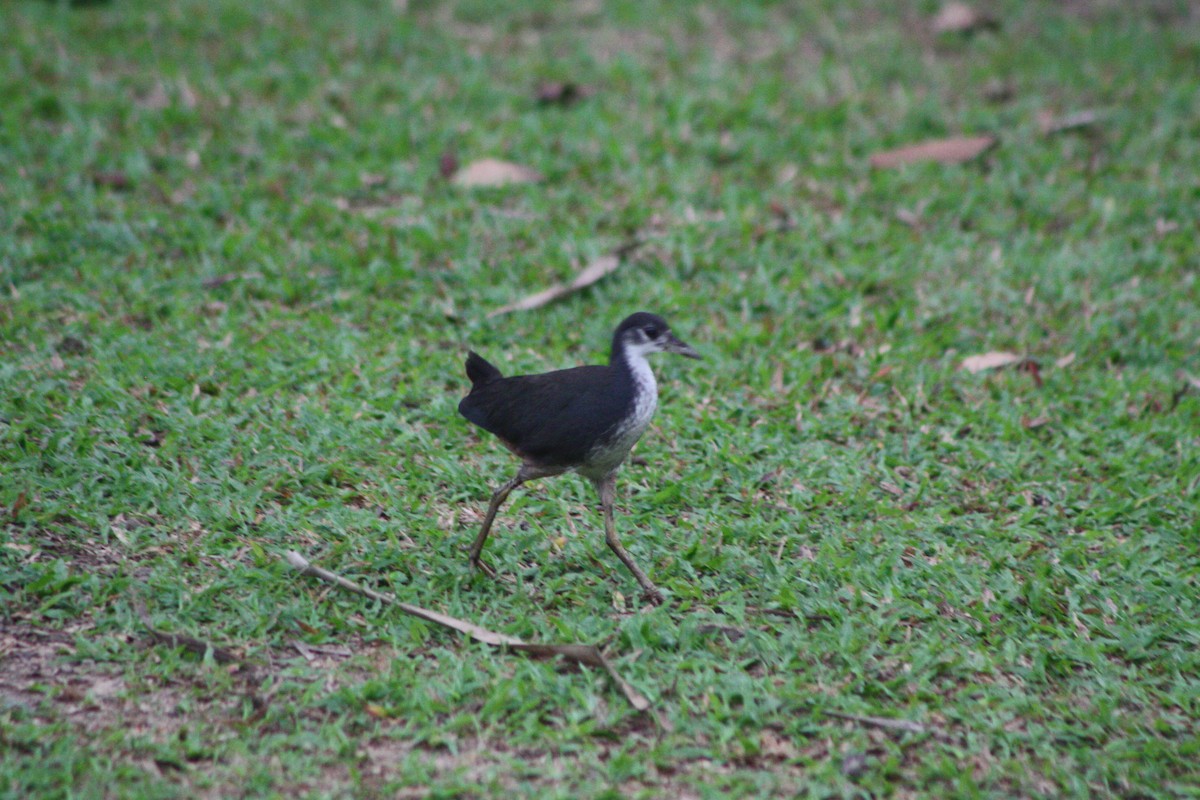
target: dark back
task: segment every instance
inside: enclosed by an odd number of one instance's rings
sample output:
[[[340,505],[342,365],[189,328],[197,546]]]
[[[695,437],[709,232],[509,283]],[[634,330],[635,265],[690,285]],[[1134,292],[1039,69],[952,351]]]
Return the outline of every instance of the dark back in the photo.
[[[614,433],[621,421],[631,412],[632,396],[630,377],[625,370],[601,366],[585,366],[541,374],[508,377],[477,383],[459,405],[459,411],[466,419],[497,436],[526,460],[545,466],[569,466],[584,463],[591,449]]]

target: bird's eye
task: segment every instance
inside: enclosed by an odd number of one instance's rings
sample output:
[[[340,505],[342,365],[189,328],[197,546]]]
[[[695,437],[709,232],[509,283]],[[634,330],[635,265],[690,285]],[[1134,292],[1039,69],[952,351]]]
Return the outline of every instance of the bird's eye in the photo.
[[[643,329],[646,336],[650,339],[656,339],[660,336],[660,331],[656,326],[652,325],[648,325]]]

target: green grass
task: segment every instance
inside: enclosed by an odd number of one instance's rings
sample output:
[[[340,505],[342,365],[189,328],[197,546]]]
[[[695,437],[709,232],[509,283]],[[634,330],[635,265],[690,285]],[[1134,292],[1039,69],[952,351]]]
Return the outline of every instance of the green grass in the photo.
[[[183,2],[8,3],[0,33],[0,759],[0,795],[16,797],[446,796],[629,797],[868,796],[1195,797],[1200,793],[1199,391],[1200,265],[1200,22],[1190,4],[990,3],[1001,27],[962,37],[927,33],[936,4],[724,4]],[[530,485],[506,507],[486,555],[514,584],[470,574],[464,556],[492,487],[513,473],[513,458],[455,414],[467,345],[517,373],[603,360],[613,325],[639,308],[661,312],[707,360],[660,359],[661,412],[619,481],[618,524],[633,555],[673,599],[661,609],[632,609],[637,586],[607,549],[590,487],[574,477]],[[619,671],[654,700],[669,732],[632,710],[603,675],[497,652],[291,572],[278,558],[286,550],[412,602],[528,639],[606,644]],[[871,171],[866,159],[879,149],[955,133],[995,133],[1001,144],[973,164]],[[540,311],[489,318],[487,312],[561,279],[636,234],[648,240],[614,276]],[[469,192],[440,178],[440,157],[519,161],[547,176],[539,185]],[[155,627],[233,649],[244,662],[234,667],[153,642],[137,612],[143,602]],[[963,357],[995,350],[1028,354],[1041,371],[959,371]],[[571,80],[596,92],[571,108],[539,108],[533,90],[541,80]],[[1038,112],[1100,111],[1093,127],[1043,137]],[[826,712],[921,722],[925,734],[878,728]]]

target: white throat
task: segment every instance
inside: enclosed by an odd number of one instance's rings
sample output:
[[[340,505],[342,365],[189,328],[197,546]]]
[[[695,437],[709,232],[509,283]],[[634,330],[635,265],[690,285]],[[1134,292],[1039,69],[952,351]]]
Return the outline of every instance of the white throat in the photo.
[[[598,480],[615,471],[648,426],[655,412],[657,404],[657,384],[646,357],[647,350],[645,344],[626,343],[622,350],[621,357],[630,374],[634,390],[634,403],[628,416],[621,420],[607,439],[589,456],[590,461],[583,473],[594,480]]]
[[[657,383],[646,356],[647,350],[644,345],[627,344],[623,354],[625,362],[629,369],[635,386],[635,403],[632,424],[640,431],[645,429],[656,410],[657,400]]]

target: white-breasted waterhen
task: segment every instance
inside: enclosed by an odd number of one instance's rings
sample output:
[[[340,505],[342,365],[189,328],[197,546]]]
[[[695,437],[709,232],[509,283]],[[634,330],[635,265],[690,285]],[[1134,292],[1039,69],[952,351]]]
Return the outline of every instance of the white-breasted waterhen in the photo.
[[[499,369],[472,351],[466,359],[466,372],[473,385],[469,394],[459,403],[458,410],[468,420],[493,434],[523,461],[517,475],[495,491],[480,530],[470,550],[470,563],[492,577],[495,573],[479,558],[498,510],[512,491],[526,481],[575,471],[591,481],[599,494],[608,546],[635,576],[648,598],[660,603],[663,597],[657,588],[633,561],[617,536],[613,516],[616,472],[650,422],[657,405],[657,384],[646,357],[649,353],[668,352],[699,359],[700,355],[690,346],[675,336],[661,316],[639,311],[623,320],[613,334],[609,365],[585,366],[539,374],[504,377]]]

